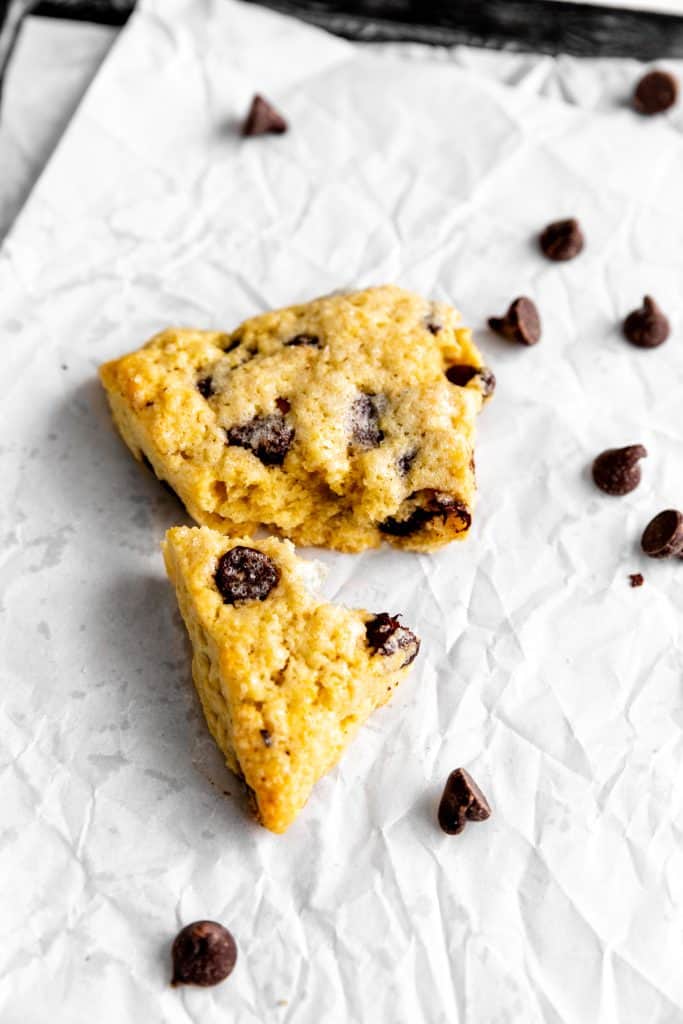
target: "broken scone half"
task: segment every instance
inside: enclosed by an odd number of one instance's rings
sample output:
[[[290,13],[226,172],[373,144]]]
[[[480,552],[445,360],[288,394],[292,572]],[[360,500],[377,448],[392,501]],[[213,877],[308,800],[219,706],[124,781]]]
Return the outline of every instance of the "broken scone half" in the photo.
[[[419,639],[395,617],[342,607],[317,599],[310,586],[317,576],[316,566],[297,558],[289,541],[228,538],[208,528],[179,527],[168,530],[163,547],[165,561],[192,644],[194,680],[210,731],[232,770],[242,778],[253,794],[260,822],[274,832],[284,832],[303,808],[316,781],[332,767],[373,710],[387,702],[418,653]]]
[[[433,303],[393,285],[327,297],[254,317],[230,333],[175,329],[164,331],[139,350],[103,366],[100,372],[118,429],[136,458],[147,463],[175,490],[196,522],[229,534],[251,535],[259,524],[298,543],[358,552],[386,541],[397,547],[425,551],[464,537],[470,528],[475,495],[474,440],[476,415],[495,384],[456,311],[445,303]]]

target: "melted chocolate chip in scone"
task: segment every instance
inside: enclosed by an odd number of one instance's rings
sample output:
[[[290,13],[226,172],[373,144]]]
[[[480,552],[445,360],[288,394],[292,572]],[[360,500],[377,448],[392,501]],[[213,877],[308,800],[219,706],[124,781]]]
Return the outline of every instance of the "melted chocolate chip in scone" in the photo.
[[[248,449],[265,465],[281,465],[291,446],[294,438],[294,430],[287,422],[283,413],[275,413],[263,416],[258,416],[245,423],[230,428],[226,431],[228,444]]]
[[[406,666],[412,663],[417,656],[420,646],[420,640],[411,630],[401,624],[398,616],[392,616],[387,613],[380,613],[366,623],[366,634],[368,645],[379,654],[385,656],[389,656],[399,651],[406,653],[402,665]]]
[[[391,286],[329,296],[297,306],[264,313],[240,324],[231,333],[188,330],[165,330],[140,350],[104,366],[101,372],[116,422],[135,455],[143,451],[164,478],[168,480],[196,521],[234,536],[254,533],[259,525],[301,544],[358,552],[385,542],[404,549],[426,551],[465,537],[475,501],[476,484],[471,462],[478,415],[494,381],[454,308]]]
[[[202,396],[207,399],[211,397],[214,393],[212,376],[208,375],[197,381],[197,389]]]
[[[231,770],[243,780],[256,820],[274,832],[284,832],[301,812],[317,780],[336,763],[372,712],[390,699],[397,685],[406,677],[420,645],[416,635],[395,617],[323,601],[312,588],[319,577],[317,571],[297,556],[291,543],[271,538],[247,543],[243,537],[229,540],[209,527],[169,529],[163,547],[166,570],[174,585],[193,648],[192,675],[209,728]]]
[[[437,518],[443,521],[451,518],[459,522],[461,531],[467,530],[471,523],[471,514],[464,503],[451,495],[426,490],[411,494],[395,517],[390,517],[381,524],[382,532],[399,537],[410,537]]]
[[[278,568],[270,558],[259,550],[244,546],[236,546],[220,557],[215,573],[216,586],[225,604],[235,604],[246,601],[265,600],[277,584],[280,576]]]
[[[303,333],[299,333],[284,343],[288,347],[296,347],[303,346],[319,348],[322,346],[318,335]]]
[[[494,373],[487,367],[477,367],[465,364],[456,364],[449,367],[446,371],[446,378],[453,384],[464,387],[473,382],[480,388],[483,396],[487,398],[495,392],[496,380]]]
[[[413,448],[399,456],[397,463],[397,471],[401,477],[405,477],[409,474],[418,454],[418,448]]]
[[[356,398],[351,407],[349,419],[352,443],[355,448],[361,451],[365,451],[379,446],[384,439],[384,434],[380,427],[380,419],[382,411],[386,408],[386,400],[383,396],[365,393]]]

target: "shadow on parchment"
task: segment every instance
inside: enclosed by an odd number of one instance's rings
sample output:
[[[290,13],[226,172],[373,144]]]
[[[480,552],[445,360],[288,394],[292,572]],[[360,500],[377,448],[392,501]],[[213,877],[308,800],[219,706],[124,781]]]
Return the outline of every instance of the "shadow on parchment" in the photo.
[[[188,789],[189,800],[206,802],[214,792],[234,798],[211,809],[219,815],[249,819],[244,787],[225,766],[222,755],[210,737],[191,677],[191,647],[173,592],[165,574],[159,544],[170,525],[193,524],[176,495],[157,480],[152,471],[134,459],[113,427],[103,390],[95,378],[66,391],[48,420],[45,441],[51,456],[42,459],[34,481],[53,508],[53,524],[59,519],[82,546],[84,585],[89,589],[86,671],[91,673],[91,686],[104,685],[120,689],[121,714],[127,716],[145,762],[140,783],[145,786],[145,773],[173,790]],[[104,674],[99,661],[108,667]]]

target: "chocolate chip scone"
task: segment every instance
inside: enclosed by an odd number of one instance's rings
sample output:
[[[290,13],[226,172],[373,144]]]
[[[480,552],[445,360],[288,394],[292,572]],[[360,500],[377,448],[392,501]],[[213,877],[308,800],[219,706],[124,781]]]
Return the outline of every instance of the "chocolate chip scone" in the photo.
[[[171,484],[197,522],[228,533],[251,534],[259,523],[298,542],[357,552],[386,540],[399,547],[426,551],[465,535],[470,527],[475,490],[473,447],[476,415],[495,382],[453,307],[427,301],[392,285],[359,292],[328,297],[249,319],[231,334],[174,329],[159,334],[140,350],[103,366],[100,371],[118,429],[135,456],[152,464],[157,476]]]
[[[335,764],[371,711],[387,702],[418,653],[419,639],[395,617],[340,607],[317,599],[310,588],[317,575],[316,566],[297,558],[290,541],[228,538],[207,528],[176,527],[168,531],[163,547],[168,574],[176,589],[180,609],[191,638],[193,653],[193,676],[209,728],[231,769],[245,780],[253,795],[260,822],[274,832],[284,832],[303,808],[316,781]]]

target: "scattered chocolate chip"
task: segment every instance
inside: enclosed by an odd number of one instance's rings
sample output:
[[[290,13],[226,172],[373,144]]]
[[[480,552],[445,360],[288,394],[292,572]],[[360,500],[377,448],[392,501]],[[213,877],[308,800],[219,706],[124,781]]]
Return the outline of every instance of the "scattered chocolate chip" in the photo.
[[[522,295],[514,300],[503,317],[489,317],[488,324],[491,329],[509,340],[529,346],[537,343],[541,336],[541,326],[540,317],[536,306],[533,301]]]
[[[450,495],[428,489],[412,493],[399,510],[406,514],[395,517],[389,517],[379,525],[379,530],[391,536],[406,537],[418,532],[425,524],[440,516],[444,521],[453,516],[462,524],[458,532],[465,532],[471,524],[471,514],[464,503]]]
[[[644,582],[644,578],[642,574],[638,573],[629,575],[630,587],[635,588],[642,586]]]
[[[230,932],[219,923],[211,921],[197,921],[183,928],[174,941],[172,948],[173,974],[171,983],[174,987],[183,984],[191,984],[206,987],[215,985],[224,980],[233,972],[237,958],[237,949],[235,941]]]
[[[484,795],[466,770],[460,767],[449,774],[438,809],[438,822],[443,831],[449,834],[460,834],[464,829],[467,821],[485,821],[491,816],[491,809]]]
[[[384,434],[379,425],[380,416],[386,406],[386,400],[384,396],[362,393],[352,404],[349,419],[352,440],[355,447],[362,451],[366,451],[379,446],[384,439]]]
[[[539,238],[540,246],[543,253],[548,259],[555,261],[564,261],[572,259],[578,255],[584,248],[584,237],[578,221],[574,218],[570,218],[551,223],[545,227]]]
[[[476,367],[464,364],[454,364],[446,369],[446,376],[450,383],[463,387],[467,385],[471,380],[476,379],[484,397],[488,397],[494,392],[496,383],[495,374],[487,367]],[[497,318],[490,318],[495,320],[499,322]]]
[[[287,398],[279,397],[275,399],[275,404],[277,408],[283,415],[287,413],[291,410],[291,404]]]
[[[443,325],[433,322],[428,322],[426,326],[429,331],[434,335],[437,335],[443,329]]]
[[[661,512],[651,520],[642,535],[641,544],[642,550],[650,557],[657,558],[678,557],[683,559],[683,513],[677,510],[666,510]]]
[[[266,747],[271,747],[272,743],[272,735],[268,729],[261,729],[260,734],[263,742]]]
[[[224,353],[228,353],[234,350],[241,345],[243,340],[241,336],[230,338],[223,349]]]
[[[207,399],[214,395],[213,380],[211,376],[206,376],[198,381],[196,385],[197,389],[202,396]]]
[[[397,463],[397,468],[399,475],[403,477],[407,476],[411,469],[415,459],[418,453],[418,449],[413,449],[399,456]]]
[[[289,347],[308,346],[320,348],[320,339],[317,335],[302,333],[285,342],[285,346]]]
[[[226,433],[229,444],[251,450],[264,465],[281,465],[292,444],[294,436],[294,429],[288,425],[282,412],[262,416],[258,416],[246,423],[229,428]]]
[[[678,82],[675,76],[667,71],[654,70],[645,74],[639,81],[633,94],[633,105],[636,111],[645,115],[651,115],[663,112],[670,108],[676,102],[678,91]]]
[[[632,492],[639,484],[641,480],[640,459],[647,457],[647,451],[642,445],[637,444],[620,448],[608,449],[596,457],[592,466],[592,474],[595,484],[604,492],[610,495],[619,496]]]
[[[280,572],[271,558],[257,549],[243,546],[236,546],[220,557],[214,577],[217,588],[225,604],[235,604],[239,602],[253,600],[264,601],[278,583],[280,578]]]
[[[670,331],[669,321],[655,301],[651,296],[644,296],[642,307],[631,312],[624,321],[622,330],[625,338],[635,346],[645,348],[651,348],[659,346],[668,338]]]
[[[400,667],[405,667],[414,661],[419,651],[420,645],[420,640],[411,630],[399,623],[399,616],[392,617],[387,613],[380,613],[366,623],[366,636],[368,644],[375,652],[384,656],[394,655],[398,651],[406,651],[406,656]]]
[[[253,98],[248,115],[242,127],[242,135],[246,137],[272,133],[281,134],[287,130],[287,123],[274,107],[257,93]]]

